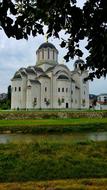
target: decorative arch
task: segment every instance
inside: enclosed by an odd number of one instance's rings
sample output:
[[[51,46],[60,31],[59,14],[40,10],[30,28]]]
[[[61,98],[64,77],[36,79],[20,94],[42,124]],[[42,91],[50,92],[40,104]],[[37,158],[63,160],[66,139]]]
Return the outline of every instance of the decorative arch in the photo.
[[[66,75],[62,74],[58,76],[57,79],[64,80],[69,80],[69,79]]]

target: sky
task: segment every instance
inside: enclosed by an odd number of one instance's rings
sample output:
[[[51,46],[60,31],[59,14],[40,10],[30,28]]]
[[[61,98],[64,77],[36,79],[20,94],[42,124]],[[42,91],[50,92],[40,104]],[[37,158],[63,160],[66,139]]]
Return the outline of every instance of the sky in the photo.
[[[24,40],[16,40],[13,38],[8,39],[4,32],[0,30],[0,93],[7,92],[7,89],[10,84],[11,86],[11,79],[16,71],[22,67],[26,67],[31,65],[35,65],[36,63],[36,51],[41,44],[45,42],[45,37],[41,35],[38,36],[34,38],[32,37],[30,37],[28,41]],[[90,89],[89,87],[89,92],[97,95],[101,93],[107,93],[107,79],[102,78],[100,79],[94,79],[94,81],[89,83]],[[63,57],[66,53],[67,52],[66,49],[64,49],[60,48],[60,40],[52,38],[50,38],[49,41],[50,42],[54,44],[59,51],[59,63],[63,63]],[[84,47],[86,45],[86,41],[85,41],[81,43],[81,46],[83,50],[84,54],[83,58],[85,61],[85,59],[88,54]],[[70,60],[67,64],[65,61],[64,65],[65,63],[71,70],[73,69],[73,65],[75,60]],[[86,0],[78,0],[78,6],[82,6],[84,1]],[[62,31],[59,36],[64,37],[64,33]]]

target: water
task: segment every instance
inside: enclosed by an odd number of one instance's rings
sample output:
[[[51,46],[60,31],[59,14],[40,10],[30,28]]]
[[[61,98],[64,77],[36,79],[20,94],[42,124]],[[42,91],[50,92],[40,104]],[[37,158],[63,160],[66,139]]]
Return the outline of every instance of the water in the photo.
[[[97,141],[107,141],[107,132],[92,132],[90,133],[75,133],[65,134],[55,135],[57,134],[53,135],[45,135],[29,134],[0,134],[0,144],[13,143],[31,143],[43,141],[52,141],[50,142],[54,141],[57,142],[62,141],[67,142],[72,141],[76,142],[74,141],[84,141],[88,140]]]

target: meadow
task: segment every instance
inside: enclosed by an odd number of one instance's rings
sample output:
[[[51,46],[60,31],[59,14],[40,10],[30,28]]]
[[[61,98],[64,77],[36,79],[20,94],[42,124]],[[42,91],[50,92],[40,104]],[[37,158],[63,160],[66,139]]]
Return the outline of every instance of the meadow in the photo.
[[[18,182],[30,181],[49,180],[66,179],[70,179],[93,178],[107,178],[107,142],[98,142],[86,141],[78,142],[66,141],[65,139],[51,140],[50,138],[45,141],[41,136],[41,140],[37,141],[36,139],[35,143],[17,144],[15,143],[9,144],[0,144],[0,182],[13,182],[20,181]]]
[[[107,131],[107,117],[101,118],[62,118],[49,118],[51,119],[44,118],[22,119],[17,119],[13,117],[12,119],[0,119],[0,133],[19,133],[40,135],[40,138],[35,140],[35,142],[25,143],[14,143],[0,144],[0,190],[72,190],[106,190],[107,188],[107,141],[103,141],[95,142],[91,140],[77,140],[75,141],[67,140],[64,136],[68,135],[69,138],[70,133],[74,134],[76,132],[82,133],[85,132],[98,132]],[[50,138],[52,134],[54,134],[54,139]],[[14,116],[14,112],[10,113]],[[63,134],[63,137],[59,134]],[[20,118],[19,111],[18,113]],[[55,137],[55,135],[59,137]]]

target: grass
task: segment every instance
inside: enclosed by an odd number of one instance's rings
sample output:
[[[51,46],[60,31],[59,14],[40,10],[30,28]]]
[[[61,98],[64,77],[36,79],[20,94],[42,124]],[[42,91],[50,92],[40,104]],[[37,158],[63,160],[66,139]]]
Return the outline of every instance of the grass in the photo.
[[[16,143],[0,144],[0,190],[60,190],[106,190],[107,188],[107,142],[103,142],[81,141],[72,141],[60,136],[60,138],[51,139],[51,133],[63,133],[63,137],[65,133],[74,132],[78,132],[107,131],[107,118],[100,118],[102,119],[94,118],[77,118],[72,119],[48,119],[6,120],[0,120],[0,132],[10,131],[13,133],[19,132],[26,133],[38,133],[43,135],[33,143],[23,143],[18,144]],[[47,138],[44,138],[44,132],[46,136],[47,134]]]
[[[35,143],[23,144],[1,144],[0,147],[0,182],[13,182],[17,181],[22,182],[26,181],[51,180],[64,179],[97,178],[107,178],[107,142],[90,142],[86,141],[82,142],[78,142],[78,141],[74,143],[70,141],[66,141],[65,139],[61,140],[54,141],[49,140],[45,141],[42,138],[41,141],[36,141]]]
[[[100,124],[98,123],[103,124],[107,124],[107,118],[90,118],[92,119],[88,118],[75,118],[71,119],[46,119],[26,120],[27,119],[23,120],[0,120],[0,126],[15,126],[19,125],[24,126],[30,126],[34,125],[32,126],[45,125],[79,125],[77,124],[81,125],[85,125],[90,123],[91,124],[97,124],[95,123]]]
[[[107,131],[107,118],[100,118],[102,119],[94,118],[91,119],[87,118],[79,118],[77,119],[44,119],[26,120],[0,120],[0,131],[1,133],[5,131],[10,131],[13,133],[19,132],[19,131],[23,133],[54,133],[75,132],[82,132],[101,131]]]
[[[18,183],[1,183],[0,186],[0,190],[107,190],[107,179],[101,178],[103,179],[90,179],[74,180],[62,180],[46,181],[34,182]]]

